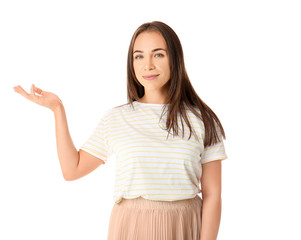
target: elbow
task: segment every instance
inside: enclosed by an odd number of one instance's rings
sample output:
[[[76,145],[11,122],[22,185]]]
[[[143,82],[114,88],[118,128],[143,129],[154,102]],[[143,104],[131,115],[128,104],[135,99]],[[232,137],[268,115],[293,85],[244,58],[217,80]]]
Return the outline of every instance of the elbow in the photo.
[[[76,179],[70,174],[63,173],[64,180],[67,181],[72,181]]]

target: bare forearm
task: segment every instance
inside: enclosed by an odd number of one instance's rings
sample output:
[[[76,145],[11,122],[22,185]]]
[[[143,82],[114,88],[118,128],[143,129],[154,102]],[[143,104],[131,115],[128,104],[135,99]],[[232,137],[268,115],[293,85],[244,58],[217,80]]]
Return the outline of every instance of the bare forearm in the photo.
[[[203,198],[202,218],[201,223],[201,235],[200,240],[216,240],[217,238],[220,223],[221,215],[221,197],[213,196],[208,196]]]
[[[62,104],[56,108],[53,112],[54,112],[55,120],[55,127],[56,137],[57,151],[63,175],[66,180],[70,180],[77,167],[78,161],[78,152],[74,145],[69,132],[66,114],[65,111],[64,107]]]

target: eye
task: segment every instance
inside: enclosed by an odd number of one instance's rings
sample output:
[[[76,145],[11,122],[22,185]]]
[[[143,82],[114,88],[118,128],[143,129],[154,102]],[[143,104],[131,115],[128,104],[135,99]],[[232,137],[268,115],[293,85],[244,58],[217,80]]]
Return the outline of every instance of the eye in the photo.
[[[159,53],[159,54],[154,55],[157,56],[159,55],[159,57],[163,56],[162,57],[165,55]]]
[[[144,56],[138,55],[134,57],[136,58],[134,59],[140,59],[140,56],[142,58]]]

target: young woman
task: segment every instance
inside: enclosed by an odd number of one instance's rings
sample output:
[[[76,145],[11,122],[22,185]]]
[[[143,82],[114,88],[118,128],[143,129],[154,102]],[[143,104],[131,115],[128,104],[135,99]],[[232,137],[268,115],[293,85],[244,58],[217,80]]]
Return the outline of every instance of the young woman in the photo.
[[[21,86],[14,87],[15,91],[32,101],[48,108],[54,112],[56,128],[56,136],[58,155],[63,175],[66,180],[73,180],[83,177],[101,165],[108,161],[111,153],[116,153],[116,178],[114,196],[115,203],[111,213],[108,235],[108,239],[146,239],[159,240],[163,239],[182,240],[212,240],[217,238],[221,214],[221,161],[227,158],[222,137],[225,139],[225,134],[222,126],[216,114],[202,101],[193,88],[186,72],[181,43],[173,29],[164,23],[157,21],[142,24],[135,32],[131,40],[128,53],[127,72],[127,91],[128,103],[108,110],[102,117],[90,138],[77,150],[73,144],[69,132],[63,104],[57,95],[42,90],[32,85],[30,94],[24,91]],[[202,192],[202,198],[197,194]]]

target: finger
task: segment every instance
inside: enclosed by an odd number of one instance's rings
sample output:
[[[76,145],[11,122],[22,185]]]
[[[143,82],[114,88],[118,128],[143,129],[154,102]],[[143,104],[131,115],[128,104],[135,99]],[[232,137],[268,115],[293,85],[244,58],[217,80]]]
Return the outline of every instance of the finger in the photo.
[[[39,88],[35,87],[35,90],[38,94],[43,95],[43,91]]]
[[[36,102],[40,97],[40,96],[35,94],[35,86],[36,85],[32,84],[31,89],[31,94],[29,95],[32,95],[32,99]]]
[[[15,87],[14,86],[14,90],[20,94],[21,95],[25,97],[25,98],[29,98],[29,94],[19,85]]]
[[[34,84],[32,84],[31,87],[30,91],[31,95],[35,96],[34,88]]]

